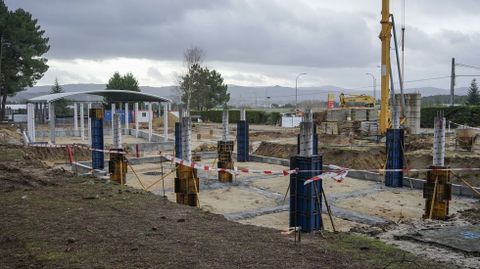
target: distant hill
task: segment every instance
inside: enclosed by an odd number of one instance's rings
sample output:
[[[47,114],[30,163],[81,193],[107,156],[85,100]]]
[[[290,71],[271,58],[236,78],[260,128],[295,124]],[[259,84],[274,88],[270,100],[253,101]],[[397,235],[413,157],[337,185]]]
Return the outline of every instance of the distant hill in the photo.
[[[289,103],[293,104],[295,101],[295,88],[291,87],[284,87],[279,85],[262,87],[258,86],[247,86],[229,85],[228,90],[231,97],[230,104],[235,105],[262,106],[268,104],[285,104]],[[331,86],[308,87],[302,87],[298,88],[298,102],[315,100],[322,101],[326,101],[329,93],[333,93],[336,101],[340,92],[372,95],[372,90],[350,90],[336,86],[330,85]],[[9,98],[9,102],[22,103],[31,98],[49,93],[51,86],[35,86],[19,93],[14,97]],[[165,86],[161,87],[141,86],[142,91],[148,93],[166,97],[174,101],[178,101],[178,97],[177,86]],[[424,87],[422,88],[412,88],[404,90],[407,93],[420,92],[423,97],[437,95],[449,95],[450,89],[445,89],[430,87]],[[66,84],[62,86],[65,92],[98,90],[105,89],[105,84]],[[468,88],[465,87],[456,89],[456,94],[461,95],[466,95]],[[380,92],[377,88],[377,97],[380,97]]]

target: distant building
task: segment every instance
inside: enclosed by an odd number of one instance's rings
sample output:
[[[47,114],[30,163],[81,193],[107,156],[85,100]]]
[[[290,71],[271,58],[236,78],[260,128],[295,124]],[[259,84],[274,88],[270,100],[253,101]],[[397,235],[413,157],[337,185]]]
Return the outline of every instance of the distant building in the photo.
[[[5,110],[6,109],[7,120],[15,122],[22,123],[27,121],[27,105],[25,104],[6,104]]]

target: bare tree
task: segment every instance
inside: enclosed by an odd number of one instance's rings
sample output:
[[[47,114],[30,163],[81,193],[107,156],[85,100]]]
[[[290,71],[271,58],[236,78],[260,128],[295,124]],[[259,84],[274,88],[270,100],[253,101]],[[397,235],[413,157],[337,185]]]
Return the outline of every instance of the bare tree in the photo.
[[[191,104],[192,94],[194,90],[195,84],[194,74],[196,67],[199,67],[203,59],[204,53],[202,49],[195,46],[187,49],[184,54],[184,62],[186,66],[187,70],[187,74],[182,77],[181,80],[183,82],[179,88],[181,96],[186,96],[186,107],[187,113],[189,113]]]
[[[184,60],[188,70],[190,70],[193,65],[196,64],[201,64],[202,61],[204,56],[204,51],[200,48],[195,46],[187,49],[184,54]]]

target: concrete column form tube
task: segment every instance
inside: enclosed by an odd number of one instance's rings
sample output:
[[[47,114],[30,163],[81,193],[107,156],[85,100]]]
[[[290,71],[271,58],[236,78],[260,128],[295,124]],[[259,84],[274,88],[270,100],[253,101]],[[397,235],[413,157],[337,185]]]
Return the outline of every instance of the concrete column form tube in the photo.
[[[386,169],[404,169],[404,129],[387,129],[386,138],[386,152],[387,154]],[[404,176],[403,171],[395,171],[393,172],[389,171],[385,173],[385,186],[392,187],[403,187],[403,178]]]
[[[322,170],[322,156],[317,155],[308,157],[297,155],[290,158],[290,168],[308,172],[296,173],[290,174],[290,196],[289,219],[289,227],[299,227],[301,232],[310,232],[321,229],[323,228],[321,215],[322,209],[322,181],[318,180],[305,185],[305,181],[322,173],[318,171]]]
[[[104,144],[103,125],[104,113],[103,109],[99,108],[94,108],[89,111],[89,113],[91,116],[92,125],[91,134],[91,138],[92,142],[91,146],[93,150],[92,151],[92,169],[104,169]]]
[[[237,124],[237,161],[240,162],[245,162],[249,161],[249,127],[247,119],[246,121],[246,116],[245,109],[241,109],[240,112],[240,120]]]

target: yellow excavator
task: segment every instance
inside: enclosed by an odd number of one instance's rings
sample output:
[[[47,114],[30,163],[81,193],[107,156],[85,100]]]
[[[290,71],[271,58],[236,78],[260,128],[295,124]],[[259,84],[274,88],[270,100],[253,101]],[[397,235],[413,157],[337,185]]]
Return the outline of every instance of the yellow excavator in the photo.
[[[352,107],[347,104],[351,103],[362,103],[364,107],[374,107],[375,105],[375,100],[372,96],[364,95],[359,95],[347,94],[341,93],[339,97],[340,101],[340,106],[344,108]]]

